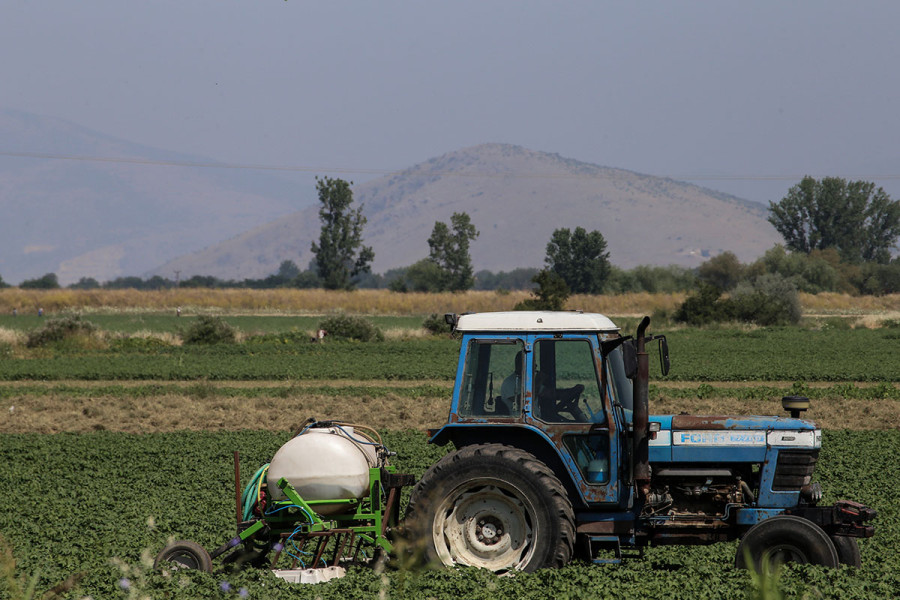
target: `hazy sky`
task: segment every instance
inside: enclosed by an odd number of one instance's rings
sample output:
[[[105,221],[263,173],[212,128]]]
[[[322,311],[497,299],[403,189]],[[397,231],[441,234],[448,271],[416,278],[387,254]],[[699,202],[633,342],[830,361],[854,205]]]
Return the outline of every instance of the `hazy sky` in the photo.
[[[0,106],[62,118],[127,140],[237,164],[345,169],[357,182],[460,148],[486,142],[507,142],[598,164],[692,181],[758,201],[777,200],[805,174],[873,180],[900,198],[900,39],[900,3],[895,1],[735,2],[600,2],[467,1],[351,2],[280,0],[156,0],[141,2],[78,0],[5,0],[0,16]],[[53,148],[7,148],[0,138],[0,152],[53,152]]]

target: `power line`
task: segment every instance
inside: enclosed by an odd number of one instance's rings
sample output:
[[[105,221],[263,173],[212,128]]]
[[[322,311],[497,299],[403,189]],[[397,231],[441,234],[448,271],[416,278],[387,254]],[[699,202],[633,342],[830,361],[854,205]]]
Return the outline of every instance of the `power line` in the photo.
[[[378,169],[361,167],[287,166],[215,162],[159,160],[141,158],[111,157],[31,152],[12,152],[0,151],[0,156],[19,158],[27,158],[156,166],[188,167],[213,169],[327,173],[387,175],[396,175],[409,170]],[[429,171],[428,175],[437,175],[451,177],[496,178],[579,179],[610,179],[618,176],[618,173],[517,173],[513,172],[499,173],[478,172],[464,173],[456,171]],[[755,175],[706,175],[672,174],[655,176],[680,181],[797,181],[812,173],[797,174]],[[853,174],[842,176],[847,179],[866,180],[900,180],[900,175],[868,175]],[[597,167],[598,169],[618,172],[630,170],[607,167]]]

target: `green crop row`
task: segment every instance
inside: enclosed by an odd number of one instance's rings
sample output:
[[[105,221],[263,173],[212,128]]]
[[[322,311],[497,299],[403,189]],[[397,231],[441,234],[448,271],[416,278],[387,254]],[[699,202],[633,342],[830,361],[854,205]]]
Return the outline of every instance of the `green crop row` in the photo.
[[[319,585],[288,585],[265,571],[208,575],[190,572],[167,578],[142,566],[141,553],[155,554],[170,537],[193,539],[211,549],[234,535],[233,450],[240,450],[245,479],[287,439],[289,433],[248,431],[136,435],[109,433],[3,436],[0,452],[0,533],[12,548],[19,576],[37,574],[40,591],[77,574],[82,579],[67,597],[124,598],[146,594],[152,598],[237,598],[241,589],[249,598],[313,598],[334,599],[391,597],[396,598],[624,598],[741,598],[753,591],[749,574],[732,568],[736,543],[697,547],[648,548],[644,555],[617,566],[575,563],[565,568],[503,578],[473,569],[422,571],[388,570],[383,576],[365,569],[352,570],[346,578]],[[900,432],[860,432],[826,431],[816,477],[826,490],[826,503],[841,498],[857,499],[879,511],[875,537],[861,542],[862,570],[789,566],[780,575],[779,584],[786,597],[835,598],[887,598],[900,596],[900,500],[891,483],[900,479]],[[447,450],[426,445],[423,433],[385,432],[385,443],[399,455],[395,461],[401,470],[419,475]]]
[[[179,347],[155,347],[141,351],[84,350],[77,352],[66,352],[49,349],[21,358],[8,357],[0,362],[0,380],[57,380],[66,379],[89,380],[323,380],[343,379],[362,380],[396,380],[451,379],[455,373],[457,343],[451,340],[427,339],[405,342],[307,344],[255,344]]]
[[[229,398],[283,398],[300,394],[340,398],[367,397],[371,398],[392,397],[410,398],[433,397],[449,397],[451,392],[450,383],[439,383],[415,385],[367,385],[363,383],[343,385],[306,385],[300,386],[295,384],[254,386],[250,385],[231,386],[226,383],[219,384],[206,381],[199,381],[194,383],[98,384],[93,385],[51,384],[29,384],[0,386],[0,399],[14,398],[24,396],[59,396],[69,398],[89,398],[105,396],[120,398],[148,398],[169,394],[184,395],[200,398],[218,397]]]
[[[93,313],[83,314],[82,318],[95,324],[102,329],[109,332],[129,334],[145,331],[160,333],[177,333],[187,327],[195,318],[186,314],[178,318],[174,313],[125,312],[127,313]],[[242,315],[222,315],[222,320],[248,335],[253,335],[297,330],[312,333],[326,317],[322,316]],[[366,316],[373,324],[382,329],[420,329],[423,321],[423,316]],[[0,317],[0,328],[28,331],[43,326],[50,318],[24,314],[14,317],[3,313]],[[215,311],[205,311],[204,314],[215,314]]]
[[[70,379],[93,380],[321,380],[342,379],[365,380],[451,380],[455,375],[459,342],[451,339],[428,338],[366,343],[252,343],[206,346],[171,346],[157,343],[125,344],[109,349],[46,348],[19,353],[0,347],[0,380],[49,380]],[[791,328],[749,330],[677,330],[668,335],[672,367],[668,381],[855,381],[900,382],[900,364],[895,358],[900,342],[900,333],[890,329],[875,330],[809,331]],[[658,377],[658,364],[651,355],[651,377]]]

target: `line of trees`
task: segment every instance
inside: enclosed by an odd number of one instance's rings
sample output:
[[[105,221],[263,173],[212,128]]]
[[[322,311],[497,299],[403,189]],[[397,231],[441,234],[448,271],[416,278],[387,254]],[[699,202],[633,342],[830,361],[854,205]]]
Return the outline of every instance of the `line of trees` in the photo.
[[[869,182],[805,177],[778,202],[769,203],[769,220],[785,240],[752,263],[742,264],[732,252],[725,252],[692,269],[676,266],[639,266],[626,271],[611,264],[603,234],[580,227],[555,229],[547,243],[544,269],[522,268],[500,273],[473,270],[469,246],[480,234],[466,212],[452,214],[449,224],[437,220],[428,239],[429,255],[408,266],[376,275],[370,271],[375,252],[363,243],[363,229],[367,222],[362,205],[353,207],[352,182],[326,177],[316,180],[319,201],[320,237],[310,245],[315,258],[304,271],[291,260],[283,260],[276,273],[262,279],[227,280],[197,275],[177,283],[157,275],[146,280],[136,277],[122,277],[101,284],[92,278],[83,278],[69,287],[77,289],[166,289],[174,287],[231,287],[261,289],[283,287],[336,289],[385,288],[398,292],[434,292],[476,289],[534,289],[536,302],[542,306],[557,306],[570,294],[689,291],[707,285],[706,298],[736,291],[741,285],[752,286],[768,276],[768,287],[775,290],[774,277],[784,281],[787,287],[811,293],[830,291],[858,294],[900,293],[900,259],[893,257],[900,234],[900,203]],[[21,282],[21,288],[51,289],[60,287],[55,274]],[[0,276],[0,287],[8,286]]]

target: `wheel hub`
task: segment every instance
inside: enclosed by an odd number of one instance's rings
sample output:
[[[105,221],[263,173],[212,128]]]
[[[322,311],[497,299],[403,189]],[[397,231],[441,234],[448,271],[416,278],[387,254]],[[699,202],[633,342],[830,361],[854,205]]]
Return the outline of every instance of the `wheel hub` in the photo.
[[[493,545],[499,542],[503,534],[503,525],[500,520],[492,516],[488,516],[479,520],[476,531],[477,539],[487,545]]]

